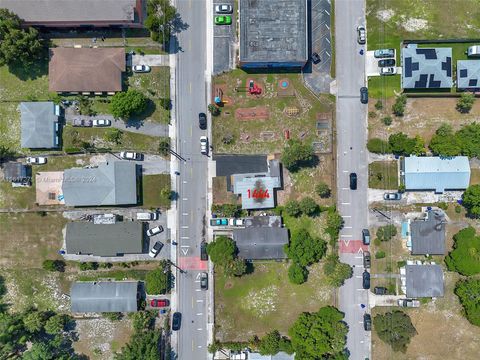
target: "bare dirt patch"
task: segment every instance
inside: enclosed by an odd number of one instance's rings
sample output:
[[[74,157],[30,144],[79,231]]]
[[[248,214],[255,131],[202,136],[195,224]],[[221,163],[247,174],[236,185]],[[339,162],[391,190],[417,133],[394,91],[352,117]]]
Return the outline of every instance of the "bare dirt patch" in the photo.
[[[379,20],[383,22],[388,22],[395,14],[395,12],[391,9],[386,9],[384,10],[379,10],[376,15]]]
[[[249,120],[265,120],[269,118],[269,113],[267,108],[263,107],[253,107],[251,108],[239,108],[235,110],[235,119],[242,121]]]

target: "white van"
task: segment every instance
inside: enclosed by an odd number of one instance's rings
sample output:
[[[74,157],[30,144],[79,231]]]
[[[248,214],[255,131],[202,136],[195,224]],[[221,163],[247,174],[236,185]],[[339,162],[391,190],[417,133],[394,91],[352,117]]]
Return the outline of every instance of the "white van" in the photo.
[[[136,214],[136,218],[137,220],[146,221],[157,220],[158,218],[158,214],[153,212],[141,212],[143,213],[138,213]]]

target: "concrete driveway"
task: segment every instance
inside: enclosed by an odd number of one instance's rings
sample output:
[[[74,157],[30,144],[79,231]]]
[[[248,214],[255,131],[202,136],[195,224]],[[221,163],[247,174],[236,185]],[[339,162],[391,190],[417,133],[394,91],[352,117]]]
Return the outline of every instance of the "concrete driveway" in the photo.
[[[119,157],[119,153],[105,153],[107,154],[95,155],[90,158],[90,163],[95,164],[102,163],[110,161],[130,161],[142,166],[142,174],[146,175],[169,174],[170,172],[170,160],[165,159],[158,155],[154,155],[144,154],[144,157],[142,161],[138,161],[124,160]]]
[[[131,61],[131,66],[142,65],[147,65],[152,67],[155,66],[169,66],[169,55],[133,55]]]
[[[402,194],[402,200],[398,201],[388,201],[389,204],[394,205],[398,204],[401,205],[407,205],[419,203],[425,203],[432,204],[440,202],[455,202],[458,200],[460,200],[463,193],[462,191],[452,191],[446,192],[442,194],[436,194],[431,191],[417,192],[413,192],[409,191]],[[378,202],[384,202],[383,194],[389,190],[373,189],[368,189],[368,199],[369,203]]]

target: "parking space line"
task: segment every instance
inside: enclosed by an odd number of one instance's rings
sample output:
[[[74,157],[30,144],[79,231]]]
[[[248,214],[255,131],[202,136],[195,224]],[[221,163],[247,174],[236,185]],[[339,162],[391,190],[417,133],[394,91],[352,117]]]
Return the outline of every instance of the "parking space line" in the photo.
[[[183,216],[188,216],[188,213],[182,213]]]
[[[352,229],[352,227],[350,226],[345,226],[344,229]]]
[[[189,199],[187,198],[182,198],[183,201],[187,201]]]
[[[348,170],[343,170],[343,173],[348,173]]]
[[[204,315],[202,314],[204,313],[198,313],[195,315],[200,316]]]
[[[345,218],[350,218],[353,216],[347,215],[343,215],[340,217]]]
[[[361,275],[357,275],[354,277],[358,278],[362,278],[362,276]]]
[[[187,236],[182,236],[179,238],[184,239],[189,239],[189,237]]]
[[[195,291],[200,292],[202,290],[200,289],[195,289]]]
[[[200,328],[197,328],[198,331],[202,331],[204,329]],[[199,345],[198,347],[200,348],[202,346]]]
[[[350,205],[350,203],[348,202],[342,202],[341,205]]]
[[[201,299],[197,299],[196,302],[199,303],[203,302],[205,300]]]
[[[358,291],[362,291],[366,289],[360,288],[355,289]]]
[[[180,227],[183,229],[187,229],[190,227],[186,225],[185,225]]]
[[[342,190],[349,190],[349,188],[345,187],[343,187]]]

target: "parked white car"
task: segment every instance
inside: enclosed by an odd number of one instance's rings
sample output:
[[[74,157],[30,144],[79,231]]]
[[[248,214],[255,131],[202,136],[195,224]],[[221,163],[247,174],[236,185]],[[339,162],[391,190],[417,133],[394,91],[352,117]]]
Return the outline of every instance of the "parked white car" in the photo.
[[[161,250],[163,248],[164,244],[162,242],[158,241],[157,241],[149,252],[149,256],[153,258],[155,258]]]
[[[220,5],[216,5],[215,8],[216,13],[227,14],[231,13],[233,12],[233,8],[231,5],[227,4],[218,4]]]
[[[229,221],[229,225],[232,226],[243,226],[244,224],[244,219],[230,218]]]
[[[28,157],[26,160],[27,164],[37,165],[46,164],[47,162],[47,158],[45,157]]]
[[[200,138],[201,152],[202,154],[207,155],[208,153],[208,138],[205,136],[201,136]]]
[[[396,68],[394,67],[383,67],[381,68],[380,69],[380,75],[392,75],[396,74]]]
[[[139,161],[142,159],[142,155],[143,154],[129,151],[123,151],[121,152],[120,153],[120,158],[128,160],[134,160]]]
[[[92,122],[93,126],[96,127],[107,127],[111,125],[111,121],[107,119],[94,119]]]
[[[150,237],[154,236],[155,235],[159,234],[164,231],[162,226],[158,226],[153,228],[152,228],[147,231],[147,235]]]
[[[146,73],[151,71],[151,70],[150,66],[146,65],[136,65],[132,67],[133,72],[140,73]]]
[[[403,307],[418,307],[420,306],[420,302],[419,300],[411,299],[399,299],[398,302],[398,306]]]

